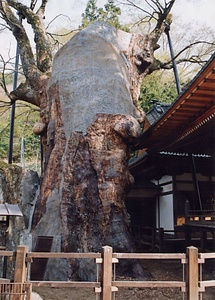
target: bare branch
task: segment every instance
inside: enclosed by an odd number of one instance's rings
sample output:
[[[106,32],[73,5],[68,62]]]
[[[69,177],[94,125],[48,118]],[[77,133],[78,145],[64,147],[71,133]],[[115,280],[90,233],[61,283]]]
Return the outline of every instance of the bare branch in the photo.
[[[155,4],[155,5],[158,9],[161,14],[162,12],[162,6],[158,3],[160,2],[156,1],[151,0],[151,2]],[[155,7],[147,0],[144,1],[148,4],[149,8],[150,7],[155,11],[156,11]]]
[[[5,73],[6,65],[7,64],[4,60],[2,56],[3,55],[0,55],[1,61],[3,65],[2,72],[2,79],[0,81],[0,85],[4,91],[7,96],[9,95],[9,91],[8,93],[5,77]]]
[[[213,46],[215,46],[215,44],[211,42],[203,41],[196,41],[188,45],[181,50],[175,55],[174,59],[176,63],[176,64],[189,63],[193,63],[201,65],[201,66],[207,62],[208,58],[208,54],[210,54],[210,51],[211,50],[207,49],[207,52],[203,54],[194,55],[191,51],[187,53],[187,51],[191,49],[192,47],[200,44],[205,45],[212,46],[212,50],[211,51],[214,52],[214,50]],[[154,63],[153,64],[150,68],[150,73],[151,73],[156,70],[159,70],[164,69],[168,70],[173,68],[172,60],[170,60],[166,62],[161,62],[160,60],[156,59],[154,59]],[[179,60],[179,56],[181,56],[181,55],[186,52],[186,57],[180,58]],[[204,58],[205,55],[205,60]]]
[[[40,112],[40,108],[36,107],[38,106],[32,106],[29,102],[29,104],[26,102],[18,102],[16,105],[16,107],[23,108],[27,108],[30,110],[28,111],[35,112]]]
[[[62,16],[70,20],[68,21],[71,21],[71,19],[67,16],[63,14],[58,14],[60,15],[55,16],[48,24],[46,27],[46,29],[48,29],[50,25],[60,17],[62,17]],[[81,29],[76,29],[79,30]]]
[[[188,53],[184,58],[177,59],[180,55],[186,51],[191,49],[192,47],[196,45],[201,44],[212,46],[215,46],[215,43],[204,41],[196,41],[190,44],[185,47],[175,55],[174,59],[176,63],[176,64],[180,64],[184,62],[195,63],[202,65],[203,64],[208,60],[208,58],[204,59],[203,56],[204,55],[196,55]],[[170,60],[170,61],[161,63],[161,69],[170,69],[174,66],[172,66],[172,61]]]
[[[158,10],[157,12],[158,16],[158,20],[156,25],[154,29],[150,34],[153,40],[153,44],[156,45],[161,35],[164,31],[165,27],[165,22],[175,2],[175,0],[168,1],[165,1],[165,5],[166,6],[162,7],[158,0],[154,1],[151,1],[157,6]]]
[[[31,10],[33,11],[37,3],[37,0],[31,0],[30,7]]]
[[[150,34],[151,37],[154,50],[157,49],[157,43],[165,28],[165,23],[173,6],[175,2],[175,0],[164,1],[163,5],[162,5],[160,0],[145,0],[144,3],[148,5],[148,9],[144,9],[144,8],[135,4],[134,1],[130,0],[126,0],[126,2],[121,2],[121,4],[131,6],[139,10],[143,13],[144,13],[144,17],[140,19],[149,22],[153,20],[157,22]],[[140,23],[141,22],[136,23],[139,25]]]
[[[126,2],[121,2],[121,4],[134,7],[135,8],[139,10],[148,16],[155,19],[157,22],[157,18],[147,10],[146,10],[139,6],[134,3],[132,3],[134,2],[130,0],[126,0]]]
[[[182,53],[191,48],[195,45],[199,44],[203,44],[213,46],[215,46],[215,43],[204,41],[196,41],[190,44],[185,47],[175,55],[174,59],[175,59],[181,55]]]
[[[48,0],[42,0],[41,6],[40,7],[37,12],[38,16],[39,14],[43,19],[44,17],[46,5],[48,2]]]

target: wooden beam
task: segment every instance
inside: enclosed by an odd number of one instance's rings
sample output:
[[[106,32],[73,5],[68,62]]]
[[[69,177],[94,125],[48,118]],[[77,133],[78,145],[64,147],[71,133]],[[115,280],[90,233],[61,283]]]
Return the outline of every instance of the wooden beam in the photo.
[[[5,250],[7,251],[0,251],[0,256],[14,257],[13,256],[14,251],[13,253],[13,251],[9,251]]]
[[[111,300],[112,298],[112,247],[106,246],[104,247],[103,248],[103,256],[102,275],[102,287],[101,300]]]
[[[199,299],[198,284],[198,249],[192,246],[187,248],[187,256],[188,260],[187,277],[187,300],[194,300]]]
[[[113,253],[113,258],[126,259],[160,259],[180,259],[178,260],[185,259],[186,257],[186,255],[182,253],[181,254],[179,253]]]
[[[165,288],[163,287],[173,288],[177,287],[181,288],[185,288],[186,284],[185,282],[181,281],[113,281],[112,284],[113,286],[120,287],[128,288],[129,287],[138,288],[136,287],[142,288],[140,287],[149,288]]]
[[[15,285],[14,286],[14,294],[12,298],[12,300],[23,300],[24,298],[24,296],[22,292],[23,288],[23,285],[26,281],[27,272],[26,259],[26,255],[28,251],[28,247],[26,246],[18,246],[17,248],[16,257],[15,268],[14,277],[14,281]]]
[[[68,253],[58,252],[54,253],[46,252],[31,252],[27,254],[28,259],[29,258],[101,258],[101,254],[99,253]]]
[[[69,281],[30,281],[30,283],[34,286],[41,287],[45,287],[62,288],[98,288],[101,286],[100,283],[101,282],[87,282]]]

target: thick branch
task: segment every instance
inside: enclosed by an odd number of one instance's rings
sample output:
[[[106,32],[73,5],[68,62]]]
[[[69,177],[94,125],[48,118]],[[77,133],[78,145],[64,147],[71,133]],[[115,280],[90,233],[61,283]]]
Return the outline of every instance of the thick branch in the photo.
[[[10,98],[12,103],[20,99],[27,102],[35,105],[38,106],[40,105],[39,98],[38,100],[37,95],[30,85],[27,82],[23,83],[22,83],[17,87],[18,88],[10,93]]]
[[[164,1],[164,4],[162,5],[160,0],[146,0],[144,1],[148,6],[149,9],[145,9],[137,5],[132,1],[130,0],[126,0],[126,4],[135,8],[139,10],[147,16],[147,22],[150,22],[151,20],[155,20],[156,24],[150,35],[152,39],[152,42],[154,50],[158,49],[157,48],[157,43],[165,28],[165,23],[168,18],[168,16],[176,0],[172,0]]]
[[[165,27],[165,22],[175,2],[175,0],[167,1],[165,1],[165,7],[162,7],[158,0],[154,0],[156,1],[151,1],[157,6],[158,10],[158,13],[157,11],[158,17],[157,24],[153,30],[150,35],[151,35],[153,41],[153,45],[157,45],[157,43],[161,36],[164,31]]]
[[[25,30],[20,21],[16,18],[7,2],[5,1],[0,1],[0,12],[4,20],[6,21],[14,35],[17,41],[19,48],[20,56],[21,58],[23,71],[26,78],[29,81],[35,82],[38,78],[39,74],[38,70],[35,64],[35,60],[34,57],[28,37]]]
[[[52,59],[51,45],[49,41],[44,27],[43,20],[46,5],[48,1],[47,0],[43,0],[41,5],[39,9],[36,14],[28,7],[24,5],[21,3],[10,0],[8,0],[9,5],[16,9],[23,16],[27,19],[28,23],[30,23],[34,32],[34,40],[36,45],[37,65],[38,69],[43,73],[48,72],[51,70],[52,62],[53,57]]]

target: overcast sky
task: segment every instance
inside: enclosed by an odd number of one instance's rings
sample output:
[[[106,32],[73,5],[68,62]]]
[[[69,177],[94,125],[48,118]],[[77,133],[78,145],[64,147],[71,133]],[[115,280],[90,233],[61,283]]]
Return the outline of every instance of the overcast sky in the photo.
[[[205,23],[215,29],[215,19],[214,15],[215,9],[215,0],[177,0],[172,9],[173,23],[175,18],[180,22],[186,26],[186,23],[193,24],[193,26],[197,22],[204,24]],[[81,13],[85,10],[88,0],[49,0],[47,7],[47,15],[46,22],[50,22],[56,15],[63,15],[53,23],[54,28],[60,27],[64,27],[69,29],[76,28],[80,25],[81,21]],[[0,53],[6,55],[11,48],[15,48],[13,37],[8,34],[0,34]],[[102,7],[108,0],[97,0],[97,7]],[[123,20],[129,20],[129,18],[123,10]],[[29,0],[23,0],[23,2],[29,3]],[[140,3],[145,0],[139,0],[139,4]],[[189,30],[193,30],[192,29],[189,24]],[[14,55],[14,50],[10,55]]]
[[[176,0],[172,10],[173,17],[180,17],[184,22],[193,21],[205,22],[211,26],[215,25],[215,20],[214,16],[215,8],[215,0]],[[48,4],[47,10],[53,12],[48,16],[51,18],[57,14],[62,14],[67,15],[70,19],[63,17],[61,19],[62,24],[74,24],[74,27],[81,23],[81,15],[84,11],[86,7],[88,0],[69,0],[71,1],[65,0],[50,0]],[[97,0],[97,6],[102,7],[108,0]],[[127,20],[126,11],[123,14],[123,19]],[[139,3],[144,2],[144,0],[139,0]],[[123,6],[121,8],[123,11]],[[115,1],[117,4],[117,0]]]

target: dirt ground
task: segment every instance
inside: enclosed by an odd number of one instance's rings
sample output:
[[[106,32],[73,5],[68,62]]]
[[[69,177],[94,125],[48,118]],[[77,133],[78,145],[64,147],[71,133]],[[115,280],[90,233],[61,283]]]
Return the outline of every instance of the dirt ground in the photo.
[[[158,288],[160,289],[152,288],[130,288],[126,289],[121,287],[112,297],[113,300],[135,300],[139,299],[156,300],[180,300],[186,299],[186,295],[181,292],[179,288]],[[62,300],[66,299],[73,300],[99,300],[99,295],[94,293],[93,289],[82,289],[66,288],[62,289],[54,288],[40,288],[38,287],[34,289],[44,300]],[[183,269],[181,264],[174,261],[146,261],[145,266],[150,272],[152,276],[152,280],[183,280]],[[207,268],[208,269],[204,268],[203,280],[215,280],[215,271],[211,265]],[[202,295],[202,300],[215,300],[215,286],[210,288],[206,288],[206,291]],[[121,278],[118,280],[127,280]]]

